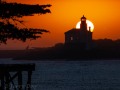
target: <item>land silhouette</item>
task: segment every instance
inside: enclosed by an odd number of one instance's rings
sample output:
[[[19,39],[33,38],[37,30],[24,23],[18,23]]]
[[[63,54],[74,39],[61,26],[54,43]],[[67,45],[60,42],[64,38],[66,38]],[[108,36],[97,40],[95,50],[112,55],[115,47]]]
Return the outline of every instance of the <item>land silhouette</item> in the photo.
[[[54,44],[56,45],[52,47],[41,48],[37,48],[25,50],[14,50],[0,51],[1,58],[7,57],[10,58],[14,58],[14,60],[19,60],[17,59],[22,60],[60,60],[58,59],[65,60],[101,60],[101,59],[105,60],[116,59],[120,59],[120,54],[119,56],[120,50],[120,39],[116,40],[106,39],[100,39],[96,40],[93,40],[93,45],[94,47],[90,49],[86,49],[82,48],[78,45],[79,46],[74,45],[70,46],[66,46],[65,44],[61,43]]]

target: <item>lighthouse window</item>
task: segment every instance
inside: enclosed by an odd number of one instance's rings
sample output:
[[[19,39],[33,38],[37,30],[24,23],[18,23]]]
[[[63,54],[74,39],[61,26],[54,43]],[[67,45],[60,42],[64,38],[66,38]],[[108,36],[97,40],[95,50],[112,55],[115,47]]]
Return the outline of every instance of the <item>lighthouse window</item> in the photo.
[[[70,39],[72,42],[73,38],[73,37],[71,37]]]
[[[82,19],[82,21],[85,21],[87,19]]]

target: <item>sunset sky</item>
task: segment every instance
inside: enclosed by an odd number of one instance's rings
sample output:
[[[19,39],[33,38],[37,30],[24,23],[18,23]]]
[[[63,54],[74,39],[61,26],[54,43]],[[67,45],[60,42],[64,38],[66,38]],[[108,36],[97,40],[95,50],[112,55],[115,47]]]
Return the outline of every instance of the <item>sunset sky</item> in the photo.
[[[106,38],[113,39],[120,39],[120,0],[5,0],[9,2],[14,2],[30,4],[50,4],[53,6],[51,7],[50,8],[51,12],[50,14],[40,15],[36,15],[27,17],[23,17],[23,20],[25,20],[25,23],[27,27],[33,27],[46,29],[50,31],[50,33],[46,33],[42,35],[42,38],[32,41],[28,41],[25,43],[20,42],[16,40],[14,41],[8,41],[8,43],[9,44],[5,45],[4,44],[0,46],[0,49],[25,49],[25,48],[29,43],[30,47],[45,47],[52,46],[57,43],[64,43],[64,32],[65,32],[75,27],[77,23],[83,15],[84,14],[87,19],[93,22],[94,26],[93,39],[102,39]]]

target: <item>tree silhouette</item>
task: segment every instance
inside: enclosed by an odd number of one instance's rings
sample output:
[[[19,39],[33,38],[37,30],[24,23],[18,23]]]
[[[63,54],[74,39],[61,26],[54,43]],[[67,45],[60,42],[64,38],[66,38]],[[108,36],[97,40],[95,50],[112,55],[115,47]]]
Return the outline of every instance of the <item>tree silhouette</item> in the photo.
[[[44,29],[30,28],[21,28],[16,24],[19,23],[24,25],[24,21],[20,20],[19,18],[23,17],[24,16],[33,16],[35,14],[43,14],[50,13],[50,10],[46,8],[52,6],[48,4],[49,5],[37,5],[39,4],[33,5],[26,4],[14,3],[0,2],[0,43],[6,43],[8,39],[15,39],[20,40],[25,42],[27,38],[28,39],[36,39],[42,36],[40,35],[44,33],[42,32],[50,32]]]

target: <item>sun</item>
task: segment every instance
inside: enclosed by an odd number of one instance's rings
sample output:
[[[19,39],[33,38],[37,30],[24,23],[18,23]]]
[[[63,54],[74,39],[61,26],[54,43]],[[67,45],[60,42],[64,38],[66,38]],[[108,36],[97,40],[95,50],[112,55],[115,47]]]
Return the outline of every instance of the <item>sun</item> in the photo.
[[[87,25],[87,29],[88,31],[90,26],[91,28],[91,32],[93,32],[94,28],[94,26],[92,22],[88,20],[86,20]],[[80,25],[81,21],[79,21],[76,25],[76,29],[80,29]]]

